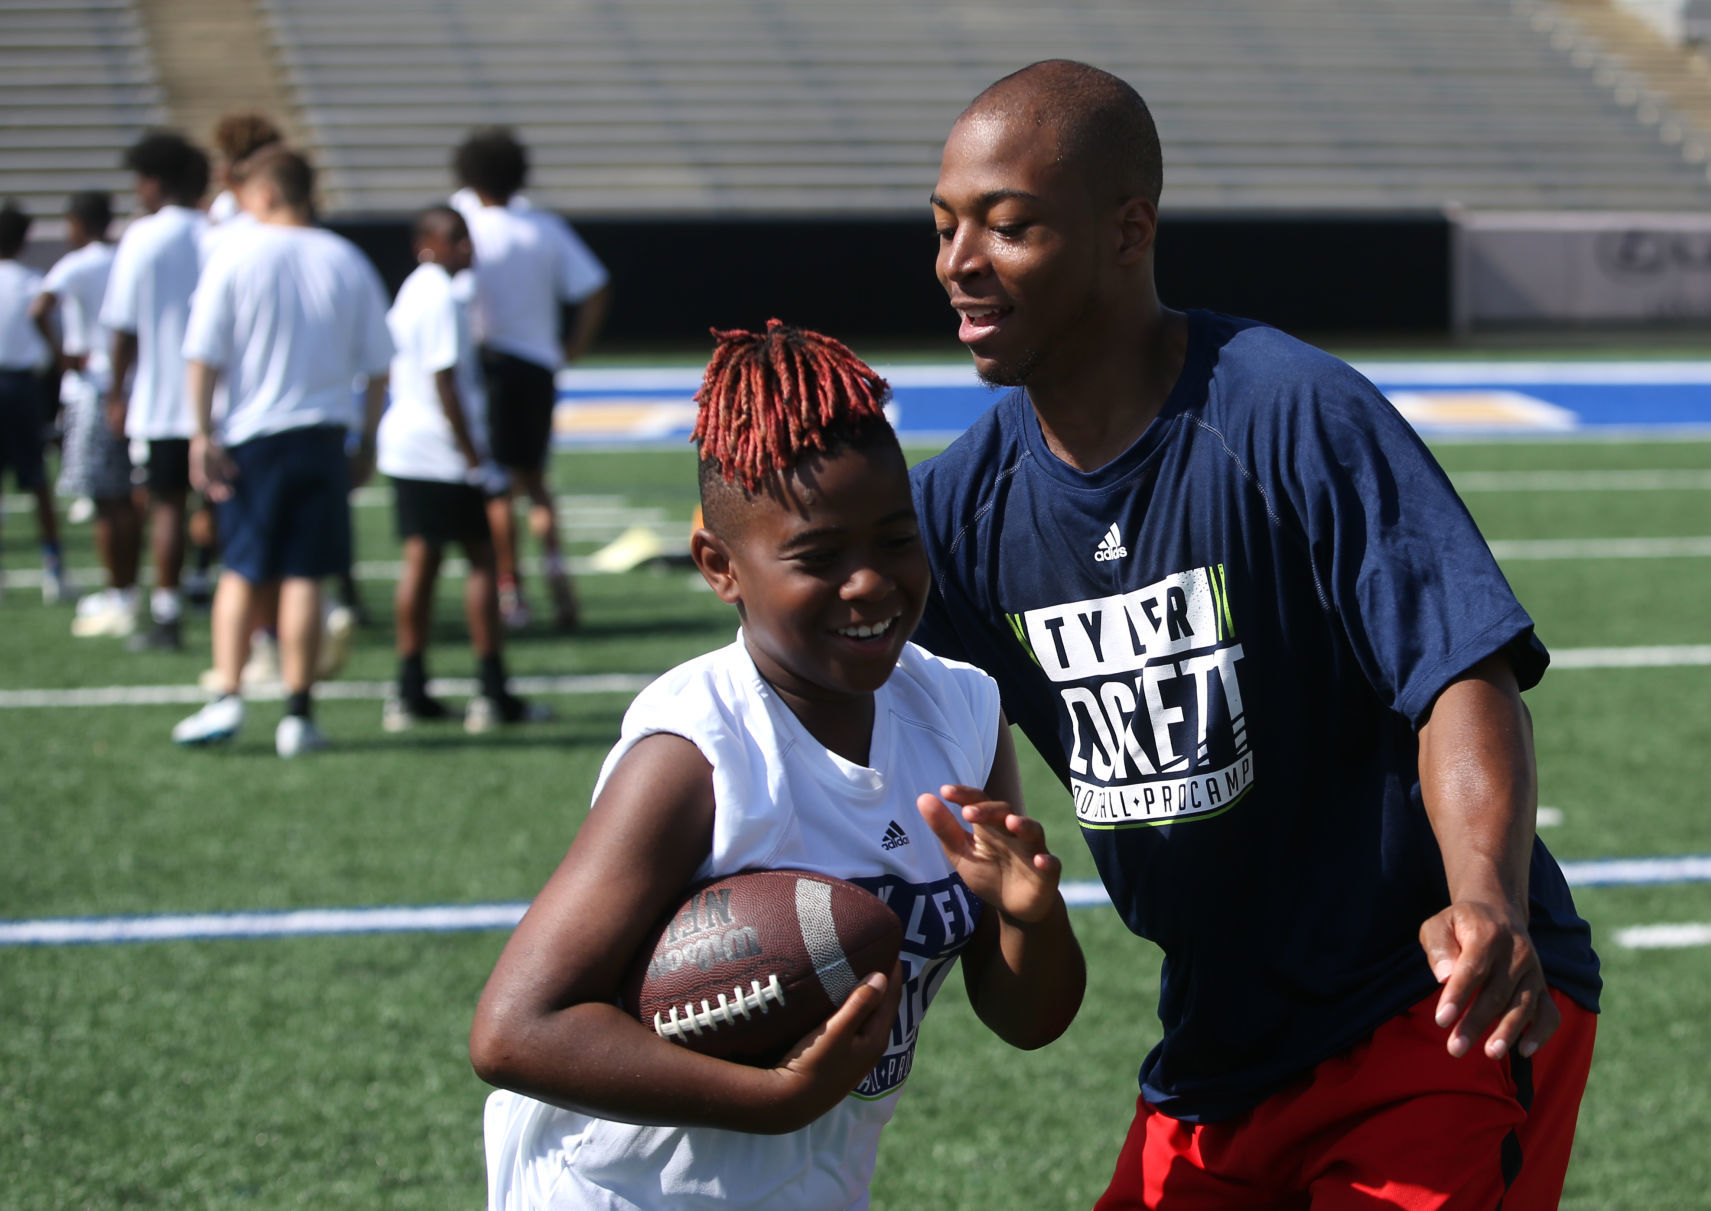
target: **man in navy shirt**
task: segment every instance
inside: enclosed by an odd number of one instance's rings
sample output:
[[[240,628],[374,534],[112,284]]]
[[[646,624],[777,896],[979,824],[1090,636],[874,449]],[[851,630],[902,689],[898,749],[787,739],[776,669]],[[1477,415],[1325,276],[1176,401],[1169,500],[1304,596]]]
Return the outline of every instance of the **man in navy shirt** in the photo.
[[[1161,306],[1152,275],[1161,169],[1158,141],[1144,101],[1120,79],[1081,64],[1052,60],[998,81],[952,127],[932,202],[940,237],[937,269],[982,378],[1010,390],[963,438],[912,476],[935,586],[917,641],[995,675],[1007,710],[1064,781],[1113,903],[1133,930],[1163,947],[1162,1040],[1143,1061],[1137,1115],[1102,1207],[1555,1207],[1590,1059],[1600,985],[1597,961],[1557,865],[1534,834],[1536,791],[1530,720],[1519,693],[1537,682],[1549,658],[1441,469],[1382,395],[1345,364],[1260,324]]]

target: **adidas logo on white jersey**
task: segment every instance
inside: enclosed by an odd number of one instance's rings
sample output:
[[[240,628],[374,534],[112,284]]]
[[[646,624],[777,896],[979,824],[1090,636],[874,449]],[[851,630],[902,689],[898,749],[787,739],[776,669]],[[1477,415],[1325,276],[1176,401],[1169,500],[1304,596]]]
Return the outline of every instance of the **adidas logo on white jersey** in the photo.
[[[1104,536],[1093,556],[1096,562],[1112,561],[1126,557],[1128,551],[1122,542],[1117,524],[1113,523]]]
[[[881,841],[882,848],[887,851],[891,851],[911,843],[908,835],[894,819],[889,825]]]

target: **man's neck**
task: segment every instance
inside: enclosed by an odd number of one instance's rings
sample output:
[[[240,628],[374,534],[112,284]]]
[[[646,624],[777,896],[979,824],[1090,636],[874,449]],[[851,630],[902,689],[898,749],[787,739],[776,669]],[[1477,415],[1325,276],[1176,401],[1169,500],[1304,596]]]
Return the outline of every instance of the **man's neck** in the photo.
[[[1110,355],[1083,360],[1063,374],[1028,383],[1027,389],[1049,449],[1067,465],[1086,473],[1104,466],[1129,449],[1160,413],[1184,366],[1187,342],[1187,321],[1183,313],[1158,309],[1135,327],[1133,341],[1119,339],[1109,342]]]
[[[282,227],[303,228],[311,226],[309,215],[305,212],[285,207],[278,207],[267,211],[253,214],[256,221],[263,224]]]

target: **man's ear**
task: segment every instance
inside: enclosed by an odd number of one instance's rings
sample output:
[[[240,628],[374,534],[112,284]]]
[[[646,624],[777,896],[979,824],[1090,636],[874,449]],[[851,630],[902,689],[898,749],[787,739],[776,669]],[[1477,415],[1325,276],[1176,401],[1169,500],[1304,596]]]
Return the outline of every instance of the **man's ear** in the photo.
[[[692,533],[690,548],[691,558],[716,596],[727,604],[736,605],[740,603],[741,593],[730,552],[725,540],[707,528],[698,528]]]
[[[1117,255],[1119,265],[1133,265],[1152,253],[1156,239],[1158,218],[1157,207],[1144,197],[1137,195],[1120,204],[1116,214],[1118,237]]]

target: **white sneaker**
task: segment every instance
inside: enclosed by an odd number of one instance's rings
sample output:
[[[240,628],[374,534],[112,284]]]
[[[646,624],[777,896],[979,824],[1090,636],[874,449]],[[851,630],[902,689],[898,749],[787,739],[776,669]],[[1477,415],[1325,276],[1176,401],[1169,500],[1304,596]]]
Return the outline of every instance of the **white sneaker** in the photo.
[[[347,659],[355,624],[355,612],[343,605],[333,605],[326,611],[323,621],[323,631],[318,655],[316,680],[331,679],[339,672]]]
[[[76,602],[74,617],[80,619],[90,617],[111,609],[119,604],[119,595],[114,589],[106,588],[87,594]]]
[[[73,500],[67,511],[67,522],[73,525],[81,525],[86,524],[93,520],[96,514],[95,502],[91,498],[84,496],[79,496]]]
[[[241,729],[244,718],[244,705],[242,699],[233,694],[215,700],[180,722],[171,730],[174,743],[187,746],[210,745],[230,741]]]
[[[298,716],[288,715],[280,720],[275,733],[276,751],[281,758],[291,758],[305,753],[323,750],[329,746],[327,740],[311,720]]]
[[[127,600],[126,595],[112,591],[104,601],[98,601],[86,615],[80,607],[71,624],[71,634],[75,637],[126,637],[134,632],[137,620],[137,603],[134,598]]]

